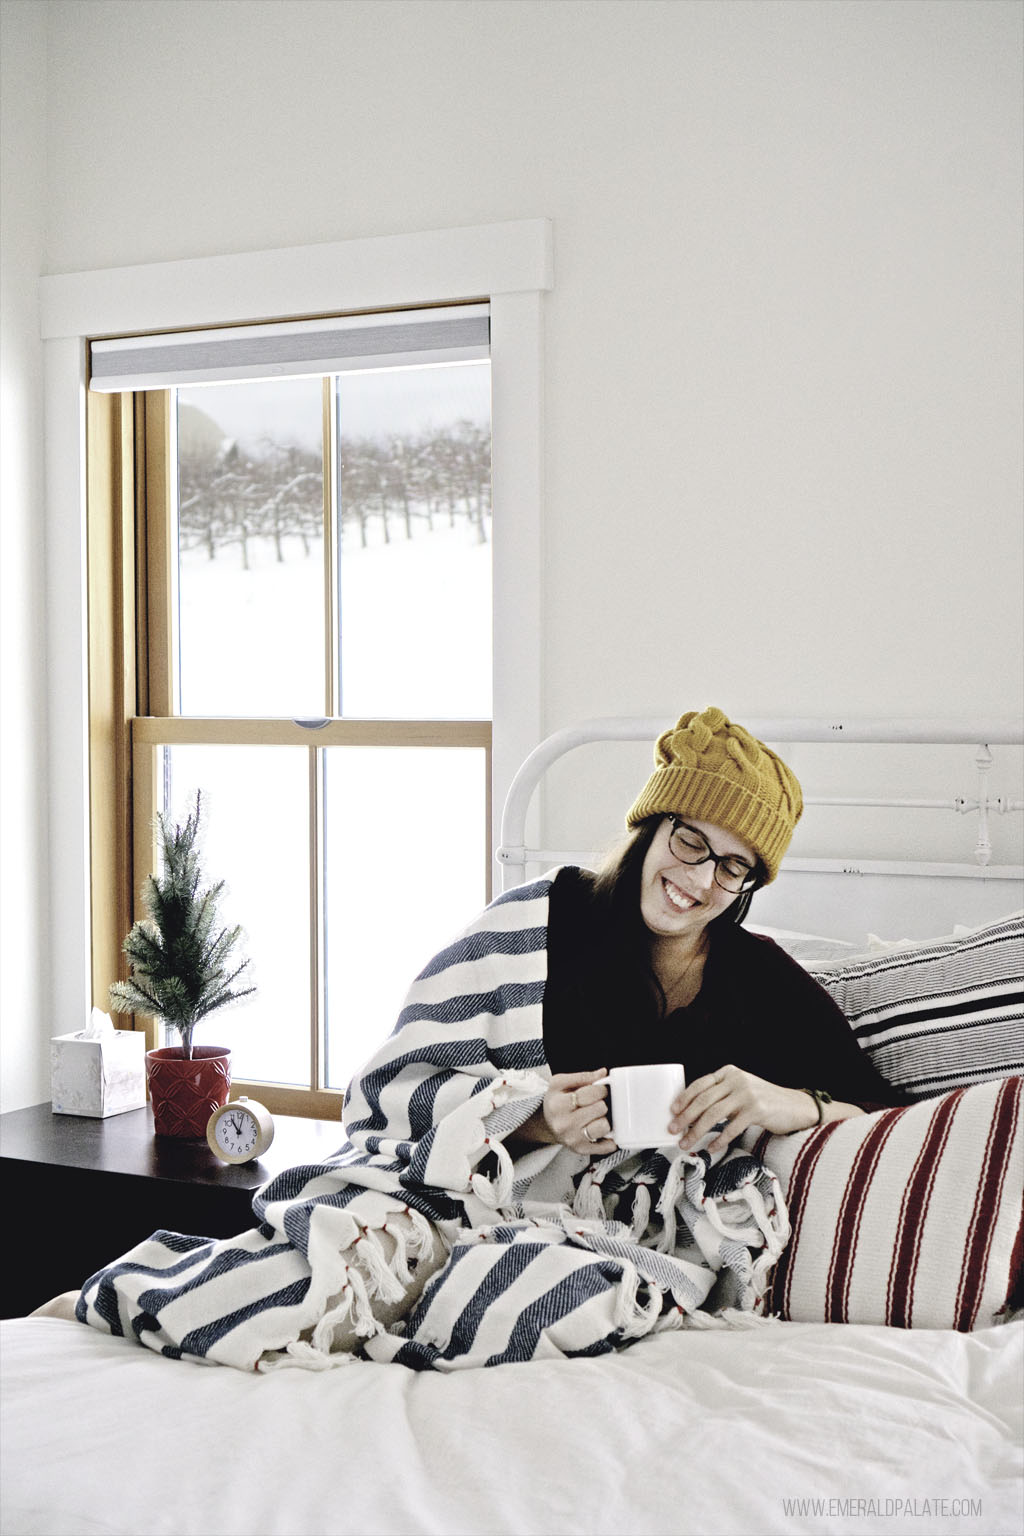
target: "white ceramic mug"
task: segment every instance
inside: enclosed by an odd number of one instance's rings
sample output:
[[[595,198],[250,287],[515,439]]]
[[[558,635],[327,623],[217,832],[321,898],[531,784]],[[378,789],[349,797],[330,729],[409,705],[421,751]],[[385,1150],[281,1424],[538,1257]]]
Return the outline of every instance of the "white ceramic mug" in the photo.
[[[674,1139],[668,1130],[672,1102],[685,1085],[685,1071],[680,1063],[615,1067],[609,1072],[612,1136],[619,1147],[625,1149],[668,1146]]]

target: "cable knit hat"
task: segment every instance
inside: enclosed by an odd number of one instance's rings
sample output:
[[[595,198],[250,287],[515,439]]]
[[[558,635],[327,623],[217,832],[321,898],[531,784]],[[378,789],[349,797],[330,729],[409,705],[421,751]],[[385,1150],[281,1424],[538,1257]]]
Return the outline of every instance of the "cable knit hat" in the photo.
[[[682,715],[676,725],[659,736],[655,749],[655,770],[626,819],[631,828],[654,815],[673,813],[711,822],[737,835],[754,849],[767,869],[767,882],[774,880],[804,806],[799,782],[779,756],[740,726],[729,721],[721,709],[709,707],[702,712],[691,711]]]

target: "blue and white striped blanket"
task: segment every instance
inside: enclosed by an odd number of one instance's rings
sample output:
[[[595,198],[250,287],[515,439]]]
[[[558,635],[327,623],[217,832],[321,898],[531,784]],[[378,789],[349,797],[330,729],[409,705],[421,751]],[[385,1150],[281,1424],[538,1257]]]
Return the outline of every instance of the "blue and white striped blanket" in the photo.
[[[545,977],[549,876],[501,896],[417,977],[394,1031],[349,1089],[344,1113],[349,1140],[324,1164],[293,1168],[264,1187],[253,1200],[257,1227],[235,1238],[217,1241],[160,1231],[86,1282],[77,1306],[78,1319],[173,1357],[261,1370],[288,1365],[319,1369],[364,1357],[441,1370],[556,1354],[598,1354],[657,1330],[710,1322],[710,1313],[751,1319],[790,1229],[776,1178],[746,1153],[625,1153],[591,1161],[562,1146],[537,1146],[515,1158],[504,1143],[541,1103],[551,1075],[543,1054],[542,1005]]]

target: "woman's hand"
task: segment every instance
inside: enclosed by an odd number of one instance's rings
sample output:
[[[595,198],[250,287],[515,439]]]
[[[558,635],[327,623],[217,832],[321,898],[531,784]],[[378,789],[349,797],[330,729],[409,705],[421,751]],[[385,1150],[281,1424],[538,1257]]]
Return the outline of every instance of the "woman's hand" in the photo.
[[[618,1149],[610,1134],[610,1124],[607,1114],[607,1070],[602,1068],[590,1071],[553,1075],[542,1105],[543,1118],[555,1140],[586,1156],[605,1155]]]
[[[818,1116],[816,1102],[802,1090],[781,1087],[732,1065],[726,1065],[688,1085],[673,1102],[669,1131],[678,1137],[680,1149],[689,1150],[722,1121],[727,1122],[707,1150],[713,1154],[723,1150],[752,1124],[776,1134],[784,1134],[809,1128],[817,1123]],[[856,1114],[855,1107],[843,1105],[843,1109]]]

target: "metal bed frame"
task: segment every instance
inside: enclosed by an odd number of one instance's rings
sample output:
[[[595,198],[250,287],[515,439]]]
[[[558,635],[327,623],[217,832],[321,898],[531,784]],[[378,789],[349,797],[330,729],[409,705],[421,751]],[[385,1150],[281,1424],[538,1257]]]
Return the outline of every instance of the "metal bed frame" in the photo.
[[[1024,800],[990,793],[993,747],[1020,746],[1024,741],[1024,719],[999,722],[977,718],[956,720],[916,719],[895,725],[891,720],[867,719],[762,718],[744,722],[752,733],[770,744],[859,743],[974,747],[975,782],[972,793],[959,790],[943,798],[893,798],[805,795],[805,805],[884,808],[898,810],[945,810],[960,816],[976,816],[976,839],[972,861],[953,863],[875,859],[789,858],[784,865],[787,873],[912,876],[1015,883],[1024,892],[1024,864],[993,864],[990,817],[1024,811]],[[528,846],[525,828],[533,795],[551,765],[580,746],[603,742],[653,742],[666,727],[666,718],[611,717],[586,720],[553,733],[538,745],[521,766],[513,780],[504,805],[497,859],[502,871],[502,890],[522,882],[530,864],[592,863],[594,854]],[[1015,886],[1002,887],[1001,898],[1013,897]]]

